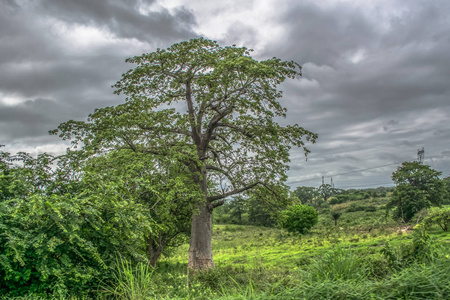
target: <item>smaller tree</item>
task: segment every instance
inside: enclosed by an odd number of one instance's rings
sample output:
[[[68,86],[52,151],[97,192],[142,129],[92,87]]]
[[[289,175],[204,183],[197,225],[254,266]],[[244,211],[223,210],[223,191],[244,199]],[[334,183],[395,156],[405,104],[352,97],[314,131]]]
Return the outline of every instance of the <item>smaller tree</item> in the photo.
[[[391,199],[387,206],[387,210],[394,209],[393,216],[397,219],[407,222],[411,220],[416,213],[423,209],[433,206],[440,206],[443,202],[443,196],[445,193],[444,182],[438,177],[442,174],[426,165],[418,162],[405,162],[392,174],[392,179],[396,185],[395,189],[391,196]]]
[[[338,223],[338,219],[341,217],[342,213],[340,211],[334,210],[332,212],[331,210],[331,215],[335,223],[335,227],[337,227]]]
[[[292,205],[282,212],[281,217],[280,223],[283,228],[290,232],[306,233],[310,229],[318,222],[318,213],[313,207],[305,205]]]
[[[438,225],[443,231],[447,231],[450,227],[450,208],[441,208],[439,209],[434,209],[430,211],[428,215],[422,222],[425,226]]]
[[[294,190],[293,194],[300,199],[303,204],[305,204],[312,203],[315,198],[319,195],[318,191],[316,188],[312,187],[300,186],[302,187],[298,187]]]
[[[334,188],[332,185],[328,184],[322,184],[318,189],[317,191],[320,196],[322,197],[325,202],[331,197],[337,194],[338,193],[338,189]]]
[[[249,217],[248,215],[249,224],[259,226],[270,227],[274,227],[276,224],[276,213],[277,209],[270,206],[270,203],[266,203],[260,199],[255,196],[249,198],[248,203],[248,211]]]
[[[237,224],[238,224],[242,225],[243,223],[242,216],[245,212],[247,210],[246,203],[246,199],[240,195],[235,197],[228,203],[229,212],[231,218],[236,220]]]
[[[444,199],[443,204],[450,204],[450,176],[443,179],[442,179],[445,189]]]

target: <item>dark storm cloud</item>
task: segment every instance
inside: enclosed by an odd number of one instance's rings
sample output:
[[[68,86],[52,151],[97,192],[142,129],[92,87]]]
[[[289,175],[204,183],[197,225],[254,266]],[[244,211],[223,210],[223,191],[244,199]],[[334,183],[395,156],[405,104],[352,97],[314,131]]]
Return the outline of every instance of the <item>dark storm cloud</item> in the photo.
[[[155,38],[160,40],[175,39],[182,39],[191,35],[191,27],[195,24],[195,20],[191,13],[182,8],[177,9],[173,14],[166,9],[161,8],[157,11],[141,12],[143,4],[147,6],[154,4],[155,1],[123,0],[79,0],[75,1],[71,0],[41,0],[40,12],[65,20],[63,22],[101,27],[105,27],[111,32],[121,38],[134,38],[145,41],[150,41]]]
[[[125,58],[154,50],[157,46],[170,44],[175,41],[195,36],[191,28],[195,23],[193,15],[184,8],[169,10],[153,5],[153,1],[54,1],[50,0],[26,1],[0,0],[0,141],[4,143],[39,136],[47,140],[47,131],[70,119],[85,119],[94,108],[116,104],[123,100],[113,94],[112,84],[119,79],[121,74],[133,66],[124,63]],[[76,28],[101,30],[96,34],[104,34],[104,40],[98,41],[91,37],[89,41],[72,34]]]
[[[402,14],[392,16],[387,21],[390,27],[381,30],[378,19],[369,18],[360,8],[354,8],[347,4],[335,5],[328,8],[323,8],[309,2],[304,1],[281,16],[287,29],[286,40],[276,42],[284,46],[270,51],[282,53],[283,58],[292,59],[304,64],[303,77],[316,83],[307,93],[315,97],[313,104],[315,109],[332,110],[336,115],[350,115],[358,120],[402,112],[406,109],[421,109],[433,106],[450,106],[448,99],[450,95],[447,82],[450,75],[450,23],[445,12],[450,10],[450,3],[441,1],[431,2],[418,1],[401,8]],[[304,89],[299,89],[299,94],[304,93]],[[357,59],[354,64],[351,59]]]
[[[313,171],[328,168],[344,169],[340,164],[329,166],[330,158],[354,155],[362,160],[361,165],[371,164],[377,166],[387,161],[393,162],[414,159],[416,149],[425,145],[429,152],[437,152],[445,147],[445,139],[434,138],[438,133],[444,137],[450,130],[448,120],[450,113],[450,21],[447,13],[450,9],[450,1],[438,1],[392,2],[392,11],[382,7],[374,10],[344,2],[325,7],[311,1],[303,1],[292,5],[278,17],[286,27],[286,35],[277,38],[272,48],[266,50],[266,56],[281,56],[285,59],[292,59],[303,64],[303,78],[300,83],[288,82],[285,86],[285,100],[291,120],[319,134],[318,144],[311,147],[312,153],[306,167]]]

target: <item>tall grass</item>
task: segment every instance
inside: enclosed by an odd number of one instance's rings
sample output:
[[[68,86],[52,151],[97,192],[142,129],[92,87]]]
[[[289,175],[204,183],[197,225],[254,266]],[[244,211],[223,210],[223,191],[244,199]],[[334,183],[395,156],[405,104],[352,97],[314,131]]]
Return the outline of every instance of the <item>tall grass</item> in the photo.
[[[352,281],[344,281],[340,280],[334,281],[329,280],[313,282],[305,282],[299,286],[274,296],[263,296],[258,299],[277,299],[281,300],[288,299],[347,299],[345,300],[355,299],[362,300],[369,299],[373,300],[380,299],[437,300],[441,300],[450,299],[450,259],[444,259],[440,260],[436,260],[429,265],[415,264],[401,271],[386,279],[378,281],[367,279],[358,282]]]
[[[348,250],[339,245],[335,245],[331,250],[327,252],[320,258],[313,261],[310,266],[308,271],[305,274],[310,281],[317,282],[325,281],[350,280],[358,281],[363,279],[366,277],[367,271],[360,258]]]
[[[134,266],[124,258],[118,257],[116,260],[116,269],[113,275],[113,283],[103,286],[101,290],[104,295],[111,296],[117,299],[134,300],[149,299],[154,296],[152,289],[152,279],[153,269],[147,264],[141,262]]]

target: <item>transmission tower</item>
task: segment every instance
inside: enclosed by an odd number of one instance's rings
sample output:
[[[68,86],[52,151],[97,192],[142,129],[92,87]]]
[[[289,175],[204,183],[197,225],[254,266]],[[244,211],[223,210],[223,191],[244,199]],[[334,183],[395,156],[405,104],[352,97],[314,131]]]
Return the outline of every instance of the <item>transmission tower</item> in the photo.
[[[423,146],[422,149],[418,149],[417,156],[417,160],[420,162],[418,163],[422,163],[424,160],[424,155],[425,151]]]

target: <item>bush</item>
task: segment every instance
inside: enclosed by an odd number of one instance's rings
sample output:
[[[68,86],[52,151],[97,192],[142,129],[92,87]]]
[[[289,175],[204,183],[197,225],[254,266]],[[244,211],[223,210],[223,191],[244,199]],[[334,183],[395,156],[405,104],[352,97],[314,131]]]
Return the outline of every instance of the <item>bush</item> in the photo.
[[[450,227],[450,208],[446,208],[432,209],[428,215],[422,222],[426,227],[429,227],[433,225],[438,225],[443,231],[447,231]]]
[[[366,207],[365,207],[364,211],[367,212],[374,212],[378,209],[374,206],[368,206]]]
[[[318,213],[313,207],[305,205],[294,205],[289,207],[284,211],[282,212],[281,219],[281,226],[289,232],[295,232],[304,233],[314,226],[318,221]]]
[[[330,198],[329,199],[329,204],[332,205],[343,203],[343,200],[339,199],[341,198],[336,197],[332,197]]]
[[[366,206],[355,203],[351,203],[347,210],[347,212],[351,212],[364,211],[366,208]]]
[[[73,196],[74,195],[54,196],[33,195],[25,199],[13,199],[0,202],[0,279],[0,293],[15,296],[28,294],[39,295],[50,293],[64,297],[69,294],[85,294],[101,280],[110,275],[109,267],[117,253],[134,260],[139,257],[145,261],[144,236],[149,232],[151,224],[143,206],[121,199],[119,194],[109,187],[105,190],[98,190],[96,194]]]

